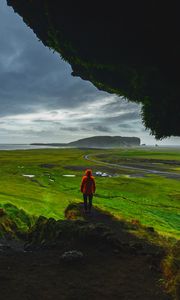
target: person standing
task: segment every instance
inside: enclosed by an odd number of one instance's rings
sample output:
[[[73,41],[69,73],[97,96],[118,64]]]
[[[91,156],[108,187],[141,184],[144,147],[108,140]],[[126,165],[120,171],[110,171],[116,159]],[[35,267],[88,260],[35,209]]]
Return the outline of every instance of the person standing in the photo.
[[[85,173],[85,176],[83,176],[81,184],[81,191],[83,194],[84,205],[84,209],[85,213],[88,212],[90,213],[91,212],[92,204],[93,194],[95,193],[96,187],[95,180],[93,176],[92,175],[92,171],[91,169],[87,169]]]

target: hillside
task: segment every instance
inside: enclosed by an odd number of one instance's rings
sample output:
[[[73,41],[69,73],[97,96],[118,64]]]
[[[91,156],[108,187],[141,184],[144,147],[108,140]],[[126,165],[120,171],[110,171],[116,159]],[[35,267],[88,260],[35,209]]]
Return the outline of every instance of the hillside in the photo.
[[[107,136],[97,136],[93,137],[81,139],[77,141],[69,143],[70,146],[86,147],[91,148],[99,147],[102,148],[109,148],[127,146],[139,146],[140,144],[140,139],[136,137],[129,137],[113,136],[115,137]]]
[[[43,145],[65,147],[74,147],[93,148],[111,148],[127,146],[139,146],[140,144],[140,138],[136,137],[131,137],[111,136],[93,136],[95,137],[91,137],[82,139],[68,143],[46,143],[48,144],[40,143],[34,143],[31,145]]]

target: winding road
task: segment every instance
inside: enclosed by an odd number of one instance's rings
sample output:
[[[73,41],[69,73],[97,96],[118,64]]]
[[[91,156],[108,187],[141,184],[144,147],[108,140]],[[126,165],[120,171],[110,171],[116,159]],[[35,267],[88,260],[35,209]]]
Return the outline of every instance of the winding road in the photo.
[[[92,158],[91,159],[91,155],[86,154],[85,156],[84,154],[84,159],[89,160],[87,161],[95,162],[97,164],[111,167],[112,168],[126,169],[134,171],[134,170],[144,172],[142,173],[149,174],[153,174],[163,176],[167,178],[176,179],[180,179],[180,173],[170,172],[158,170],[154,170],[143,167],[139,167],[129,166],[121,164],[107,163],[109,162],[99,161]],[[102,152],[101,154],[103,154]]]

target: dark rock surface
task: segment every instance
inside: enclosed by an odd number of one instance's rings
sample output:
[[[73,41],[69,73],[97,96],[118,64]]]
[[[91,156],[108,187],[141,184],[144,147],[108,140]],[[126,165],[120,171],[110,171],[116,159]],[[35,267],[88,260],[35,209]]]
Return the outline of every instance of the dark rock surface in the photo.
[[[164,292],[159,284],[159,279],[162,275],[159,268],[161,258],[159,246],[151,245],[144,240],[140,239],[128,232],[136,225],[132,224],[127,224],[120,220],[116,219],[111,215],[105,213],[94,207],[91,215],[87,216],[83,214],[83,206],[76,203],[71,205],[66,209],[77,211],[79,208],[80,214],[76,213],[77,220],[55,220],[52,218],[48,219],[42,216],[38,218],[34,226],[30,229],[24,251],[23,251],[21,242],[18,247],[18,240],[14,241],[14,245],[8,241],[5,245],[5,240],[0,241],[2,244],[0,251],[0,266],[1,298],[9,300],[29,299],[38,300],[62,299],[66,300],[75,299],[81,300],[88,299],[107,300],[112,299],[137,300],[169,300],[172,298]],[[10,245],[10,249],[5,247],[6,245]]]

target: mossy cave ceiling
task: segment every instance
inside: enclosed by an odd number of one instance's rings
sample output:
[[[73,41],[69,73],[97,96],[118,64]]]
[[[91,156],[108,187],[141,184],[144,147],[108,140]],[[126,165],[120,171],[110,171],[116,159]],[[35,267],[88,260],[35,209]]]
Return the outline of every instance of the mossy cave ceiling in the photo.
[[[142,116],[144,124],[157,139],[169,136],[180,136],[180,77],[179,73],[180,65],[180,22],[178,1],[137,1],[133,0],[105,1],[81,1],[37,0],[7,0],[8,5],[12,6],[17,13],[22,16],[24,21],[44,44],[58,52],[64,60],[71,64],[74,76],[79,76],[83,79],[91,81],[98,89],[123,96],[129,100],[142,104]]]

